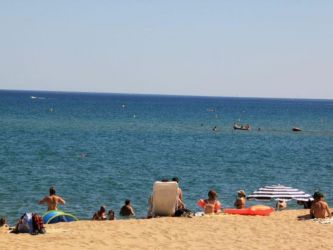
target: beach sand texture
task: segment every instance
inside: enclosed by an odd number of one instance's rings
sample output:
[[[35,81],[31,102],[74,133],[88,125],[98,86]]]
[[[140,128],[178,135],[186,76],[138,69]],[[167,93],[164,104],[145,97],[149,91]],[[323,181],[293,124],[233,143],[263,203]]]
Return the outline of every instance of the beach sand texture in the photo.
[[[288,211],[277,212],[268,217],[254,216],[224,215],[207,216],[190,218],[164,218],[135,220],[97,221],[82,221],[71,223],[62,223],[51,225],[46,225],[47,234],[34,236],[23,234],[16,235],[2,232],[0,236],[0,249],[7,249],[333,249],[333,224],[320,224],[311,220],[305,221],[298,221],[296,216],[309,214],[309,210],[292,210]]]

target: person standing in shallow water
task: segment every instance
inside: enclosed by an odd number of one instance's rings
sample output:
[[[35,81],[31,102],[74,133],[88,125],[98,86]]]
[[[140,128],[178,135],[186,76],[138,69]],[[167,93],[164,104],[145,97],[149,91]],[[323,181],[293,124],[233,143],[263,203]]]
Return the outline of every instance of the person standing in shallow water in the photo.
[[[45,196],[42,200],[39,201],[39,204],[46,204],[48,207],[47,211],[54,210],[58,210],[58,204],[64,205],[65,204],[65,200],[61,197],[56,195],[56,191],[54,187],[51,187],[49,190],[49,196]]]

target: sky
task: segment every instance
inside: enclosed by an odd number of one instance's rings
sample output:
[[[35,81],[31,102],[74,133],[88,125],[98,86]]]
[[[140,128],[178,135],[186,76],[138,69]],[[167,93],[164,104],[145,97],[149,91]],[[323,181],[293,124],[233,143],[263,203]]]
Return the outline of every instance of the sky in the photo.
[[[269,0],[246,0],[220,1],[206,0],[130,1],[124,0],[68,1],[0,0],[0,89],[66,91],[125,93],[181,95],[290,98],[333,99],[333,1]]]

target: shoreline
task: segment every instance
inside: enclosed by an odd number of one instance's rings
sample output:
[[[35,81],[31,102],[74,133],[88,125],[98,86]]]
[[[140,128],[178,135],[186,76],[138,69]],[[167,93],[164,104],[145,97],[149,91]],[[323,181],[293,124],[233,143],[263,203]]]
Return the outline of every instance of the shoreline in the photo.
[[[46,234],[34,236],[27,234],[12,234],[5,232],[1,232],[1,249],[60,249],[110,249],[222,249],[326,249],[333,248],[333,224],[321,224],[312,220],[299,221],[296,217],[310,214],[308,209],[290,210],[276,212],[269,216],[216,215],[188,218],[165,217],[150,219],[138,219],[107,221],[83,221],[46,225]]]

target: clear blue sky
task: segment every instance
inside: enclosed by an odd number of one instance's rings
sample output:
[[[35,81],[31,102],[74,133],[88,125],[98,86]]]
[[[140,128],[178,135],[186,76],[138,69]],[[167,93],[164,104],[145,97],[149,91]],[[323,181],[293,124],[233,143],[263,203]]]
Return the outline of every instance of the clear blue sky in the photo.
[[[68,0],[64,1],[0,0],[0,89],[15,89],[134,93],[229,96],[310,98],[333,98],[333,1],[268,0],[220,1],[170,1],[128,1],[124,0],[114,1],[80,1]]]

